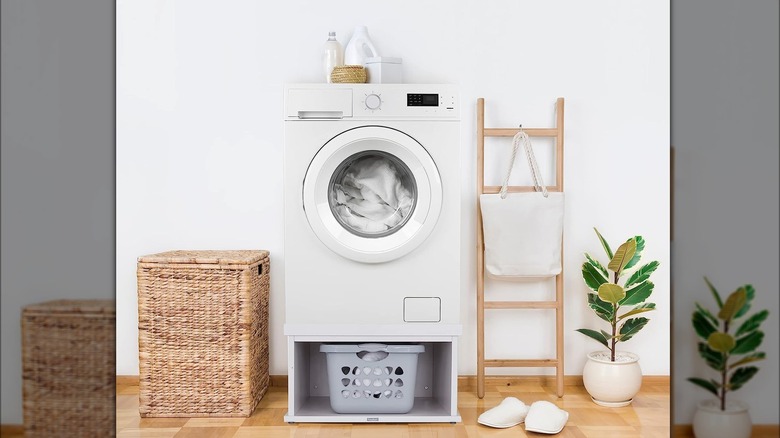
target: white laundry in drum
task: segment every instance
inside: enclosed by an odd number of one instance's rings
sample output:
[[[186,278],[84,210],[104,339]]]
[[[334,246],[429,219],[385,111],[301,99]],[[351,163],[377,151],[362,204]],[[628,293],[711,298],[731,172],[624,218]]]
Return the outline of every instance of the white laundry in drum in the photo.
[[[375,153],[369,153],[355,159],[341,172],[337,172],[331,191],[331,206],[335,216],[353,232],[366,235],[381,235],[403,224],[413,211],[415,188],[411,173],[403,165],[388,157]]]

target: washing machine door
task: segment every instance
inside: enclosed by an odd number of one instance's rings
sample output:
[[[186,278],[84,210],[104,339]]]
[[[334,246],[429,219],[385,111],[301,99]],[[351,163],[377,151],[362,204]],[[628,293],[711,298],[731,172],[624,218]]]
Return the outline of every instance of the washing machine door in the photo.
[[[409,135],[392,128],[377,126],[363,126],[346,131],[329,140],[317,153],[310,164],[303,182],[303,205],[308,222],[319,240],[335,253],[352,260],[367,263],[387,262],[406,255],[420,245],[434,229],[441,210],[442,196],[441,178],[433,160],[424,147]]]

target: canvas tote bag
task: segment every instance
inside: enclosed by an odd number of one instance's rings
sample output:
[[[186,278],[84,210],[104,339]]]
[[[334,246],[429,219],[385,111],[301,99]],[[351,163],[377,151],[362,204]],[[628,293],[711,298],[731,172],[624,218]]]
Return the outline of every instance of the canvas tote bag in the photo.
[[[560,192],[548,193],[539,170],[528,135],[521,130],[514,136],[512,153],[506,176],[499,194],[484,194],[480,195],[485,251],[485,268],[490,276],[507,279],[530,277],[550,277],[561,273],[561,247],[563,227],[564,203],[564,194]],[[534,181],[535,192],[519,193],[507,193],[507,188],[518,150],[522,144]]]

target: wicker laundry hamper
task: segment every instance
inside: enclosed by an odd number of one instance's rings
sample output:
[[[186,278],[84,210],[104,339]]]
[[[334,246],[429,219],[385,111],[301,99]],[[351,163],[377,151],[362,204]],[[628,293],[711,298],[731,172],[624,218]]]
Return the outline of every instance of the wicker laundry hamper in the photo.
[[[139,412],[142,417],[250,416],[269,384],[268,317],[269,295],[269,253],[265,251],[241,251],[173,251],[139,257],[137,269],[138,287],[140,394]]]
[[[113,436],[115,429],[115,302],[108,300],[55,300],[27,306],[22,309],[22,344],[23,412],[26,437]]]

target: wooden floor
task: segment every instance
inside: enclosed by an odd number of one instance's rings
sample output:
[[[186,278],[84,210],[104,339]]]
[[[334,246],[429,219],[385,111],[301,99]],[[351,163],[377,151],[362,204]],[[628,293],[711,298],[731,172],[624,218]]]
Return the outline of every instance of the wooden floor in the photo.
[[[629,438],[634,437],[670,437],[670,393],[668,383],[645,383],[631,406],[622,408],[605,408],[595,405],[581,386],[566,386],[566,395],[560,400],[554,394],[554,388],[540,381],[500,382],[487,386],[485,398],[479,401],[474,388],[464,387],[459,394],[459,410],[463,420],[460,424],[299,424],[291,425],[284,422],[283,417],[287,410],[287,392],[285,387],[271,387],[251,418],[140,418],[138,412],[138,386],[122,385],[117,387],[117,438],[142,437],[156,438],[177,437],[207,438],[276,437],[294,438],[303,437],[440,438],[449,437],[542,437],[546,435],[525,432],[522,424],[508,429],[494,429],[478,425],[475,419],[484,411],[496,405],[507,396],[514,396],[528,404],[538,400],[550,400],[571,414],[567,425],[557,437]]]

